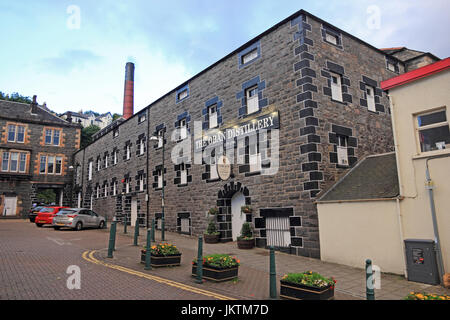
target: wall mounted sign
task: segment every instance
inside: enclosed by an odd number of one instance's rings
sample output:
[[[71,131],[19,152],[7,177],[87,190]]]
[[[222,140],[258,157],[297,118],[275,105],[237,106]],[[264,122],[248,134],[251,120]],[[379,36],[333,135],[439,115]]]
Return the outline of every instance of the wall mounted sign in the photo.
[[[224,181],[229,179],[231,174],[231,164],[228,158],[224,155],[222,155],[218,160],[217,165],[217,169],[218,175],[222,181],[223,179]]]
[[[249,135],[263,129],[269,130],[270,129],[279,129],[279,112],[277,111],[272,112],[257,116],[223,128],[210,130],[204,133],[202,137],[194,140],[194,149],[196,152],[202,150],[207,147],[230,141],[232,141],[237,138]]]

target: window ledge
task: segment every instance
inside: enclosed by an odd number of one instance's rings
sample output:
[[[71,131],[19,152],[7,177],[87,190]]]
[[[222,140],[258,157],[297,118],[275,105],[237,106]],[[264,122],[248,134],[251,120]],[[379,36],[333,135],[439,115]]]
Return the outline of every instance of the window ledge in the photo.
[[[443,155],[450,155],[450,149],[445,149],[441,150],[438,150],[426,152],[423,152],[412,156],[413,161],[414,160],[417,160],[431,157]]]
[[[334,102],[344,105],[347,105],[347,103],[342,101],[336,100],[332,98],[331,97],[331,101]]]
[[[245,177],[247,177],[259,175],[261,174],[261,171],[256,171],[252,172],[249,172],[245,173]]]
[[[207,178],[206,183],[210,183],[217,182],[221,180],[220,178],[215,178],[217,179],[208,179]]]
[[[176,186],[180,187],[184,187],[188,186],[188,183],[184,184],[180,184]]]

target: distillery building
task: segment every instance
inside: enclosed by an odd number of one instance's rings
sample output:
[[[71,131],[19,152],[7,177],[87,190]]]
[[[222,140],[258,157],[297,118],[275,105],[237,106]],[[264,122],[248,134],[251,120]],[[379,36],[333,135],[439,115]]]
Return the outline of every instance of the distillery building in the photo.
[[[193,235],[204,233],[210,217],[208,213],[211,208],[218,208],[215,217],[222,241],[233,241],[239,235],[243,222],[250,222],[254,231],[257,246],[265,247],[270,245],[293,254],[320,258],[320,248],[316,199],[362,159],[369,155],[394,151],[388,96],[380,87],[380,82],[405,72],[405,62],[387,49],[381,50],[306,12],[301,10],[248,42],[138,112],[133,111],[133,86],[134,64],[128,63],[126,67],[124,117],[103,129],[91,144],[75,154],[74,202],[109,216],[146,226],[154,218],[160,223],[164,213],[165,226],[167,230]],[[439,59],[429,54],[407,55],[408,67]],[[241,206],[249,206],[248,212],[242,212]]]

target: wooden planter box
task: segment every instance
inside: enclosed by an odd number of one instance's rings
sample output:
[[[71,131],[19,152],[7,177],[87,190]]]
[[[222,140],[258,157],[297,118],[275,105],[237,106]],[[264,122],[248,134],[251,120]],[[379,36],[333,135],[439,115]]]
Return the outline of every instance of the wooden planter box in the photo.
[[[205,243],[210,243],[208,244],[214,243],[218,243],[220,239],[220,234],[216,235],[203,234],[203,236]]]
[[[151,257],[151,266],[154,267],[162,267],[175,266],[179,266],[181,263],[181,253],[177,255],[163,256],[156,256],[152,254]],[[146,254],[145,250],[141,250],[141,263],[145,264]]]
[[[238,266],[236,267],[224,269],[217,269],[210,267],[205,267],[204,265],[202,269],[203,273],[203,278],[211,281],[220,282],[231,280],[238,277]],[[197,275],[197,264],[192,265],[192,276],[196,277]]]
[[[255,244],[255,239],[250,239],[252,240],[237,240],[237,244],[239,249],[250,249],[254,248]]]
[[[295,300],[330,300],[334,299],[334,287],[329,286],[324,288],[319,288],[298,284],[288,282],[281,280],[280,283],[280,298]]]

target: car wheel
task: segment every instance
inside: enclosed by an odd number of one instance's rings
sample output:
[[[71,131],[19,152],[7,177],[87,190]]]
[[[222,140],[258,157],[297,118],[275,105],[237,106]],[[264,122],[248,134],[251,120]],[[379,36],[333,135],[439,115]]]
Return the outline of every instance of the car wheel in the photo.
[[[60,230],[61,227],[53,227],[55,231],[56,230]]]
[[[44,224],[37,223],[37,225],[36,223],[37,227],[42,227],[43,225]]]
[[[80,222],[78,222],[75,227],[76,232],[77,231],[80,231],[82,228],[82,223]]]
[[[98,228],[101,229],[105,228],[104,227],[104,221],[100,221]]]

